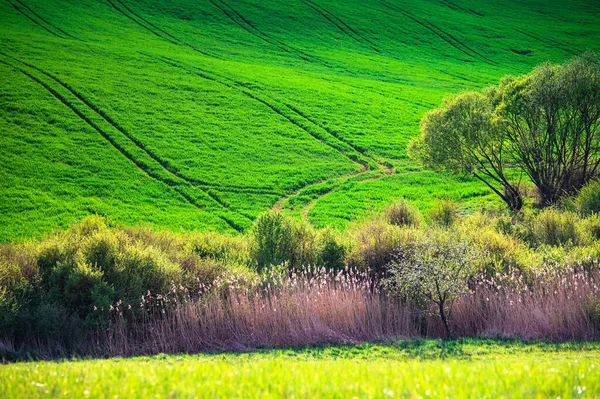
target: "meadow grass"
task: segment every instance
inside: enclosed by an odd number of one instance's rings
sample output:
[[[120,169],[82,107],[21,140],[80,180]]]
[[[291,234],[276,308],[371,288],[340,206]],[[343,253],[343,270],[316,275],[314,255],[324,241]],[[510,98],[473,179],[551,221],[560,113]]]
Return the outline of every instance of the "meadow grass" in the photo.
[[[7,0],[0,3],[0,171],[0,241],[13,241],[62,228],[90,213],[106,215],[123,225],[147,224],[164,228],[194,230],[247,230],[254,218],[271,207],[280,205],[319,225],[341,226],[404,195],[426,212],[441,194],[463,202],[468,210],[495,201],[478,182],[422,172],[406,156],[406,144],[418,131],[419,118],[448,94],[495,84],[502,75],[526,73],[535,65],[546,60],[561,62],[586,50],[599,50],[600,25],[597,1],[496,2],[412,0],[403,4],[382,0],[365,4],[357,0],[269,2],[259,1],[126,0],[84,1]]]
[[[479,397],[517,397],[546,398],[597,397],[600,393],[600,346],[596,342],[580,343],[576,342],[557,344],[540,342],[504,341],[478,339],[442,342],[438,340],[398,340],[350,346],[309,347],[292,350],[263,350],[251,353],[229,353],[193,355],[160,355],[149,357],[43,362],[29,362],[0,365],[0,390],[5,397],[148,398],[179,397],[328,397],[335,398],[358,397],[384,398],[389,397],[441,397],[456,398]]]

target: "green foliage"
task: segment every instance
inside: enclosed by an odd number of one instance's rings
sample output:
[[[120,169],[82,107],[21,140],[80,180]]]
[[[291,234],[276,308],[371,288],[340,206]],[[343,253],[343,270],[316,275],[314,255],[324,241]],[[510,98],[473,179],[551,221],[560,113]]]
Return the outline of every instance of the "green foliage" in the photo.
[[[393,260],[396,250],[399,245],[407,245],[419,239],[424,233],[416,228],[402,227],[389,224],[383,218],[371,218],[359,224],[350,231],[352,246],[350,251],[347,256],[346,262],[352,268],[362,271],[371,271],[376,274],[381,275],[385,274],[388,263]]]
[[[543,245],[554,246],[577,245],[580,243],[580,236],[577,227],[577,217],[574,213],[560,211],[556,209],[550,208],[543,211],[531,221],[532,245],[537,247]]]
[[[335,233],[329,229],[326,229],[319,234],[319,242],[321,247],[318,265],[324,267],[328,270],[342,270],[345,266],[345,261],[347,253],[347,247],[337,238]]]
[[[285,262],[290,268],[295,268],[310,264],[314,265],[318,262],[317,234],[312,227],[303,221],[294,219],[279,212],[269,212],[260,216],[256,221],[252,229],[253,249],[253,255],[259,268],[279,265]]]
[[[258,218],[251,232],[241,235],[158,231],[147,228],[110,227],[102,217],[87,218],[68,229],[38,240],[0,246],[0,337],[6,337],[18,344],[35,341],[54,340],[70,350],[76,351],[78,341],[99,328],[105,327],[111,316],[108,308],[117,301],[134,308],[127,317],[138,317],[140,298],[149,290],[156,295],[181,287],[192,295],[213,282],[225,293],[230,280],[244,283],[256,280],[257,272],[266,271],[274,285],[280,276],[307,265],[344,272],[347,268],[392,280],[399,275],[390,264],[407,266],[403,270],[430,272],[436,277],[444,276],[444,268],[457,272],[456,284],[447,294],[445,301],[451,300],[462,285],[465,275],[484,274],[488,277],[517,269],[527,279],[546,267],[563,267],[577,265],[591,271],[600,257],[600,215],[596,214],[583,218],[574,212],[549,207],[536,214],[477,213],[469,216],[442,218],[453,222],[420,227],[393,224],[385,212],[355,224],[344,232],[329,229],[317,230],[305,222],[278,212],[270,212]],[[413,286],[402,293],[424,294]],[[467,263],[468,269],[451,269]]]
[[[587,307],[587,311],[590,322],[600,332],[600,298],[593,296],[589,298],[589,302]]]
[[[221,236],[209,250],[199,245],[211,241],[203,234],[190,234],[180,235],[164,232],[154,232],[146,228],[132,229],[109,228],[102,217],[90,217],[72,226],[69,230],[52,235],[40,241],[2,247],[0,253],[0,335],[16,341],[53,339],[72,349],[87,333],[105,325],[110,318],[109,307],[117,301],[138,308],[141,297],[149,291],[156,294],[167,293],[173,284],[180,285],[194,293],[200,284],[208,284],[230,272],[244,277],[249,274],[247,265],[235,262],[247,258],[247,246],[241,237]]]
[[[518,185],[510,180],[514,170],[520,170],[537,187],[543,205],[552,205],[566,195],[574,193],[599,175],[600,141],[596,132],[600,118],[600,59],[591,51],[571,60],[562,66],[546,63],[536,67],[530,74],[516,77],[506,75],[497,86],[492,86],[481,92],[466,92],[447,98],[439,109],[429,112],[421,121],[421,135],[411,141],[411,153],[426,166],[461,173],[471,173],[504,200],[511,210],[518,211],[524,205]]]
[[[587,185],[582,188],[572,201],[576,211],[580,214],[586,216],[600,213],[600,181],[594,181]]]
[[[413,206],[406,201],[402,199],[401,201],[393,203],[385,209],[384,213],[385,217],[390,224],[398,226],[411,226],[418,227],[421,222],[421,216],[418,210]]]
[[[429,211],[428,217],[431,223],[438,226],[443,227],[451,227],[459,217],[457,207],[457,205],[449,199],[447,198],[443,200],[438,200],[437,207]]]
[[[421,121],[421,135],[412,139],[409,145],[409,155],[426,167],[438,170],[472,175],[483,182],[507,204],[511,210],[520,210],[523,203],[518,187],[511,180],[506,171],[503,156],[507,143],[506,132],[500,120],[496,117],[493,102],[489,97],[493,95],[493,90],[488,90],[483,93],[473,92],[466,92],[446,98],[441,107],[426,114]]]

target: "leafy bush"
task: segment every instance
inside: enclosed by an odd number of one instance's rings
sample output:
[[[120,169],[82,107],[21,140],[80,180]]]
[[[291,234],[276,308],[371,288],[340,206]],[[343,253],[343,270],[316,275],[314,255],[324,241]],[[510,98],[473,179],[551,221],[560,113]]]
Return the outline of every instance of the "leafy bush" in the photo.
[[[588,184],[582,188],[576,196],[573,201],[576,209],[579,214],[586,216],[600,213],[600,180],[596,180]]]
[[[457,208],[456,204],[447,198],[447,199],[438,201],[437,207],[431,210],[428,215],[430,221],[433,225],[443,227],[450,227],[457,221],[459,217]]]
[[[209,232],[205,233],[195,234],[186,237],[189,249],[198,256],[203,259],[214,259],[228,264],[249,265],[252,263],[252,255],[250,252],[250,244],[247,236],[233,236],[225,234],[221,234],[214,232]]]
[[[570,212],[563,211],[553,208],[547,208],[535,217],[531,223],[531,244],[535,247],[543,245],[555,246],[578,245],[580,241],[580,237],[577,226],[577,216]]]
[[[595,330],[600,332],[600,298],[592,295],[588,299],[588,303],[586,307],[586,311],[589,320]]]
[[[370,271],[377,275],[381,275],[385,274],[387,264],[393,260],[396,249],[398,246],[412,242],[418,239],[423,235],[422,231],[415,228],[394,226],[389,224],[384,220],[380,218],[373,218],[358,225],[350,232],[352,244],[350,252],[348,253],[346,261],[349,267],[355,269],[362,271]]]
[[[138,305],[144,293],[165,294],[174,289],[194,296],[208,286],[213,286],[217,294],[227,298],[232,282],[237,286],[252,286],[257,279],[256,265],[264,280],[278,287],[291,269],[311,265],[313,270],[326,269],[344,273],[347,267],[377,281],[385,280],[389,290],[421,304],[428,309],[435,303],[439,312],[449,310],[454,293],[464,288],[463,271],[487,274],[488,278],[518,270],[525,281],[533,281],[539,271],[549,267],[558,270],[571,266],[590,272],[597,269],[597,261],[600,257],[600,214],[593,214],[584,218],[577,213],[550,208],[536,215],[527,213],[512,216],[481,213],[457,219],[454,206],[446,206],[437,227],[426,227],[404,222],[411,207],[404,203],[383,214],[355,224],[342,234],[332,229],[316,230],[305,222],[274,212],[261,216],[248,234],[233,236],[214,233],[172,233],[144,228],[125,228],[109,227],[102,218],[94,217],[86,219],[63,232],[59,232],[37,241],[0,245],[0,340],[5,338],[17,347],[26,342],[52,342],[68,351],[73,350],[115,317],[108,309],[117,302],[134,307],[124,314],[125,322],[137,320],[142,310]],[[447,296],[441,300],[415,286],[416,282],[429,277],[446,280],[437,282]],[[426,288],[437,281],[431,279],[421,285]]]
[[[310,264],[316,264],[318,260],[317,235],[314,229],[305,222],[293,219],[279,212],[269,212],[260,216],[256,221],[252,229],[253,249],[253,254],[259,270],[266,267],[287,263],[290,267],[295,268]]]
[[[318,266],[324,267],[328,270],[334,270],[339,271],[345,267],[345,260],[347,252],[346,246],[337,239],[335,233],[326,228],[319,236],[319,240],[320,252]]]
[[[414,207],[404,200],[402,200],[392,204],[385,209],[384,214],[386,219],[390,224],[398,226],[411,226],[418,227],[421,222],[421,216],[418,210]]]

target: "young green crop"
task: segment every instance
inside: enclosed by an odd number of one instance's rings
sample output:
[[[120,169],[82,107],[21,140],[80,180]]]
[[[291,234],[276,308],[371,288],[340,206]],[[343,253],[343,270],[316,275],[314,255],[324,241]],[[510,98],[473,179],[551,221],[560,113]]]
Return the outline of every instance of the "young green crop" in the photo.
[[[555,1],[535,3],[413,0],[400,6],[391,1],[263,1],[124,0],[82,1],[7,0],[0,2],[0,241],[14,240],[48,232],[91,213],[110,215],[117,223],[131,225],[142,223],[166,228],[247,230],[256,216],[273,206],[291,209],[316,224],[340,226],[403,195],[426,211],[440,194],[464,202],[467,208],[494,201],[481,184],[420,171],[406,157],[406,143],[417,133],[420,117],[449,93],[482,88],[508,73],[519,74],[548,59],[559,63],[587,49],[599,50],[600,25],[597,1],[570,2]]]

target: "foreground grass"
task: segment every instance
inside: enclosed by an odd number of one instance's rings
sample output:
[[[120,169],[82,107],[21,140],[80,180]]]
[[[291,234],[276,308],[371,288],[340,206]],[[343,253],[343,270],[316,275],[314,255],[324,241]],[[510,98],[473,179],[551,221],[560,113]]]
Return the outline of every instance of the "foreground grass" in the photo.
[[[434,340],[414,340],[379,344],[368,344],[352,347],[331,347],[265,351],[243,354],[217,354],[143,357],[124,359],[20,363],[0,366],[0,390],[4,397],[138,397],[142,398],[185,397],[432,397],[598,397],[600,393],[600,343],[566,343],[562,344],[513,342],[486,340],[463,340],[444,344]]]

